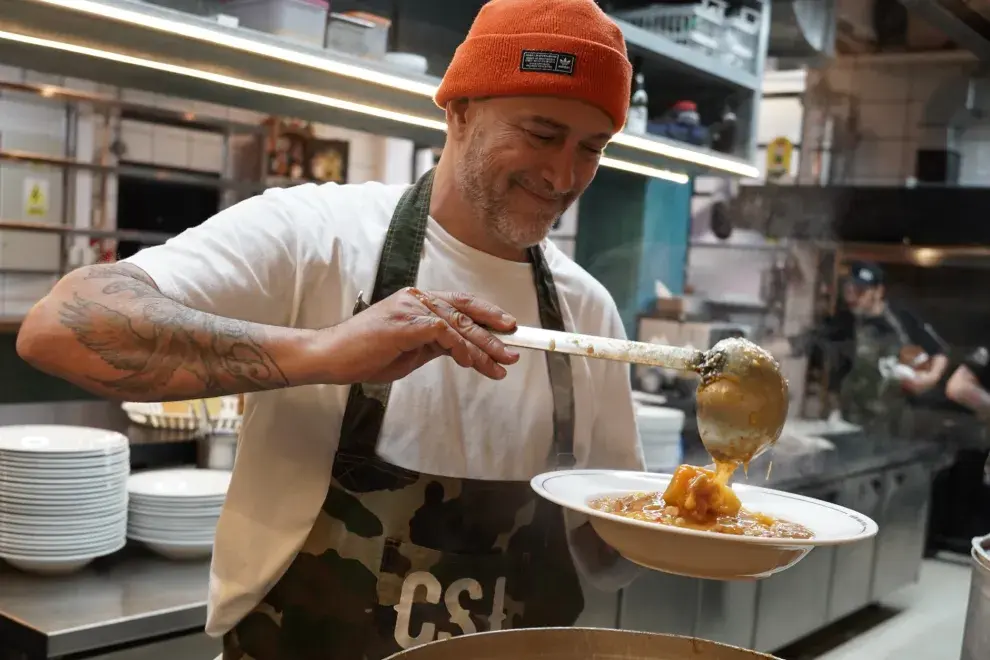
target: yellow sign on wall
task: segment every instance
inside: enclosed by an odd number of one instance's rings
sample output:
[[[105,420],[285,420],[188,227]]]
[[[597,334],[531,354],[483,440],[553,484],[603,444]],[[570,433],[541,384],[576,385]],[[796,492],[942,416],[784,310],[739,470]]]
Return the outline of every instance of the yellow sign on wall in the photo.
[[[790,174],[794,145],[790,140],[784,137],[777,137],[768,144],[766,156],[767,160],[766,165],[767,176],[771,178],[777,178]]]
[[[27,217],[43,217],[48,215],[49,203],[49,183],[47,179],[26,178],[24,184],[24,215]]]

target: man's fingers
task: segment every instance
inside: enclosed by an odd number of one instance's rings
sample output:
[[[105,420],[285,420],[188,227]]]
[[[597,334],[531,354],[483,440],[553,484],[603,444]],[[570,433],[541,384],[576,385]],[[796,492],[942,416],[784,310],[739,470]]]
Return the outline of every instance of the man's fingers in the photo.
[[[455,330],[473,345],[483,351],[485,360],[494,360],[503,364],[514,364],[519,358],[518,353],[508,348],[488,330],[478,325],[479,321],[460,308],[448,301],[448,296],[460,299],[463,294],[444,294],[424,293],[420,299],[429,309],[442,318]],[[484,306],[488,303],[479,303]],[[499,309],[498,314],[503,314]]]
[[[467,293],[443,292],[431,292],[432,297],[439,298],[452,307],[471,318],[476,324],[488,327],[500,332],[511,332],[515,330],[517,323],[514,317],[498,307]]]

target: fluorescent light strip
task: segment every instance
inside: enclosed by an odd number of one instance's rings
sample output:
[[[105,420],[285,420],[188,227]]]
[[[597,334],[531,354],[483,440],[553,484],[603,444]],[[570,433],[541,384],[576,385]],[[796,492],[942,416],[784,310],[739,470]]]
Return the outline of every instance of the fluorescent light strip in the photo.
[[[680,184],[687,184],[689,180],[688,175],[621,160],[605,156],[601,156],[600,165],[641,175],[665,180]]]
[[[739,175],[748,178],[758,178],[760,174],[759,169],[754,165],[679,146],[659,142],[652,139],[621,132],[613,137],[612,142],[639,150],[650,152],[677,160],[693,163],[700,166],[712,168]]]
[[[398,122],[440,131],[447,131],[445,122],[336,98],[288,88],[256,82],[192,68],[127,55],[64,42],[46,39],[4,31],[0,31],[0,39],[113,61],[199,79],[222,85],[299,100],[337,109],[387,119]],[[601,163],[606,166],[679,183],[687,183],[688,179],[686,175],[621,160],[603,157]]]
[[[68,43],[2,31],[0,31],[0,39],[60,50],[64,51],[195,78],[223,85],[305,101],[342,110],[373,116],[436,130],[446,130],[446,124],[441,121],[313,93],[243,79],[201,70]]]
[[[435,85],[408,79],[373,69],[314,55],[298,50],[278,46],[181,21],[177,21],[88,0],[34,0],[65,9],[69,9],[149,28],[230,48],[262,55],[267,57],[377,84],[394,89],[432,98],[437,90]],[[758,178],[759,169],[750,164],[625,133],[619,133],[612,140],[618,144],[666,157],[750,178]]]
[[[262,42],[197,25],[190,22],[173,20],[89,0],[34,0],[64,9],[68,9],[153,29],[178,36],[190,38],[287,62],[301,65],[411,93],[432,98],[436,90],[436,85],[407,79],[400,76],[311,54],[306,52]]]

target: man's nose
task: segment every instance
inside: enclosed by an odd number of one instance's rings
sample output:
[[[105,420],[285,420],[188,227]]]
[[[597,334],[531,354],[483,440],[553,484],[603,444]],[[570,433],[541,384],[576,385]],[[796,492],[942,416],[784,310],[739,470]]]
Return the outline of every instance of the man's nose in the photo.
[[[559,195],[570,193],[576,185],[576,175],[575,171],[576,161],[573,147],[566,144],[552,153],[544,166],[543,177],[548,187],[554,194]]]

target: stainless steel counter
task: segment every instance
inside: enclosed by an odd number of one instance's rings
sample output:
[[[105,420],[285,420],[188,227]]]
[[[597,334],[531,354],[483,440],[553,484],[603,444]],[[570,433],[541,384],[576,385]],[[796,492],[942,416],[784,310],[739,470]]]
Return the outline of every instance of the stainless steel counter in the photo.
[[[201,632],[205,621],[209,562],[181,563],[157,558],[138,548],[129,548],[120,553],[96,562],[81,573],[63,577],[43,578],[25,574],[0,564],[0,659],[5,646],[13,647],[30,658],[51,658],[74,654],[89,653],[182,632]]]
[[[835,450],[798,455],[776,454],[769,482],[775,488],[814,495],[859,510],[875,518],[881,526],[880,536],[868,543],[842,548],[817,549],[794,568],[761,582],[714,582],[646,572],[618,596],[593,599],[581,620],[586,625],[689,634],[761,650],[777,649],[913,580],[921,561],[930,470],[940,451],[930,443],[876,443],[859,435],[833,438]],[[15,655],[18,660],[64,656],[93,657],[115,647],[170,635],[201,632],[205,621],[208,563],[181,564],[155,558],[139,548],[132,548],[96,563],[80,574],[61,578],[38,578],[0,567],[0,660],[5,660],[5,646],[16,646],[28,655]],[[82,424],[122,430],[132,438],[132,458],[140,451],[196,439],[188,434],[162,434],[131,425],[115,403],[96,402],[0,406],[0,424],[33,423]],[[750,467],[750,482],[762,485],[767,469],[766,458]],[[688,454],[685,462],[707,462],[707,456]]]
[[[139,547],[128,547],[124,551],[97,561],[78,574],[61,577],[41,577],[24,574],[0,562],[0,660],[10,657],[29,660],[78,654],[87,657],[127,645],[176,634],[201,632],[205,623],[209,562],[182,563],[160,559]],[[91,426],[124,432],[131,439],[132,465],[196,463],[200,438],[189,432],[158,431],[131,424],[118,403],[104,401],[0,405],[0,425],[23,424],[65,424]]]

